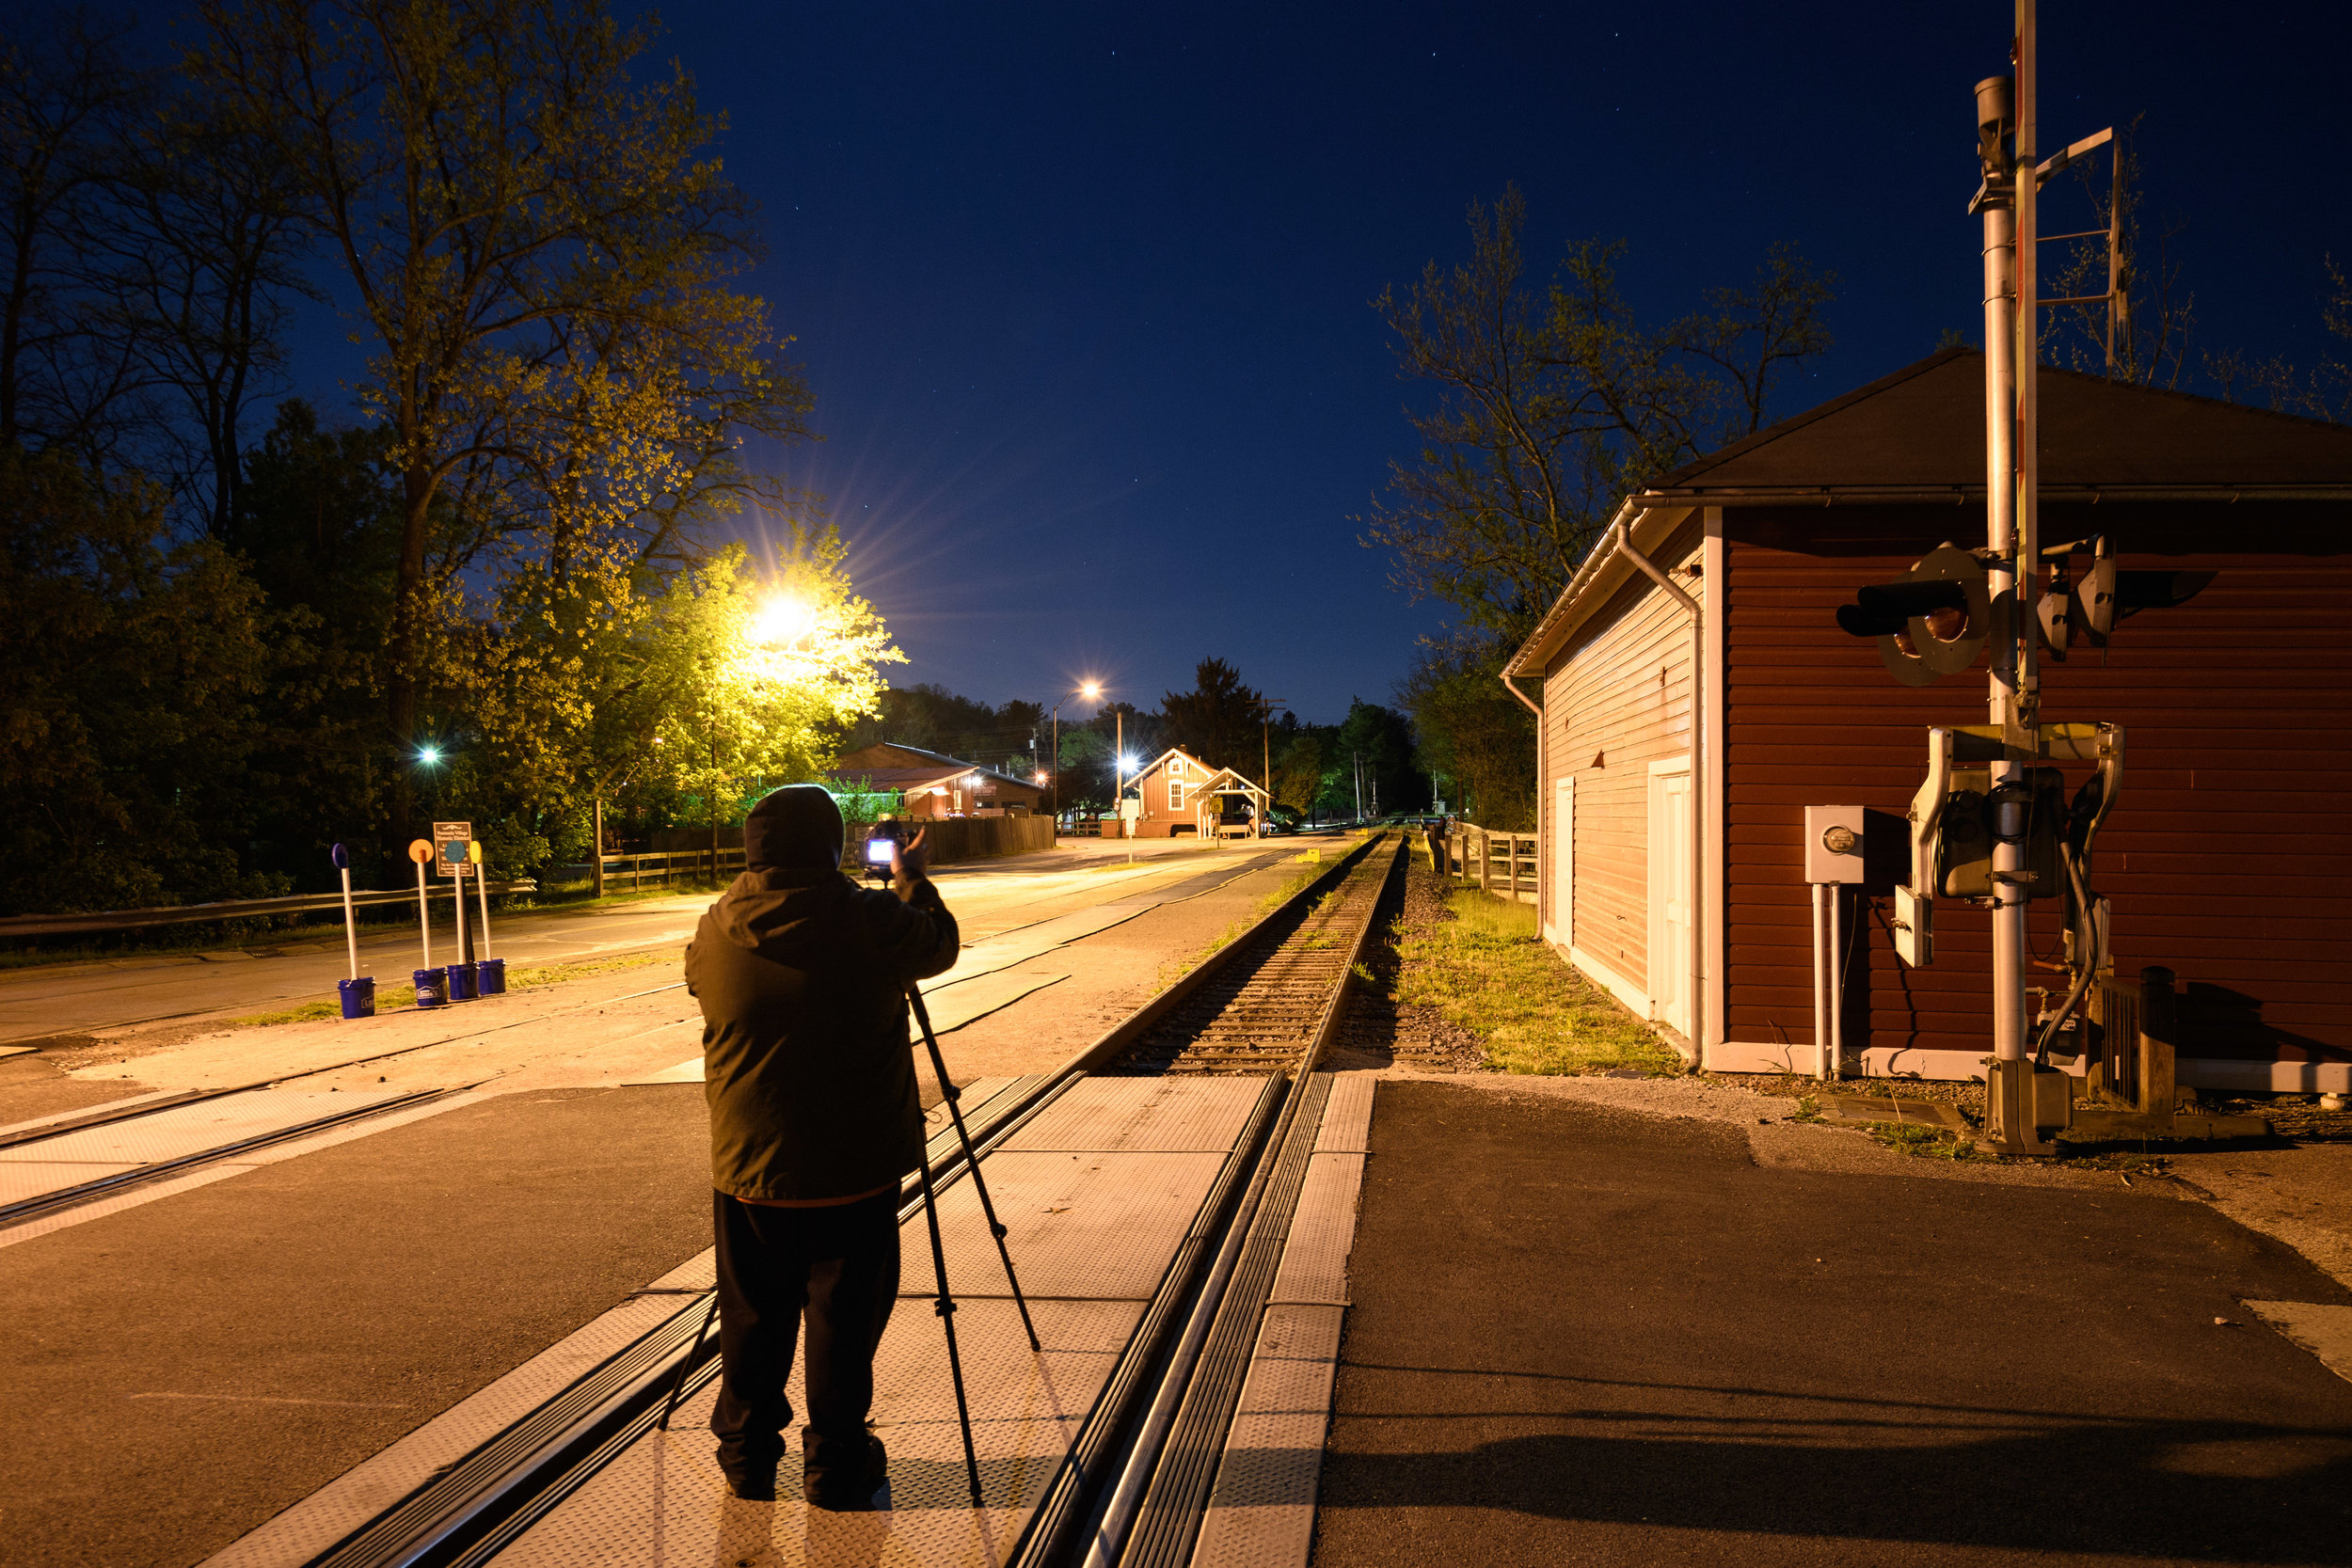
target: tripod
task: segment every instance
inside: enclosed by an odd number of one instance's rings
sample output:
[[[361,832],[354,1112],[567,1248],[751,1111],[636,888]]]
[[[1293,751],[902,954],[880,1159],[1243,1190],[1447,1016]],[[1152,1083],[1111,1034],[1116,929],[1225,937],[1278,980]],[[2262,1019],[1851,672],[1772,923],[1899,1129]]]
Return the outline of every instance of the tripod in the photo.
[[[959,1144],[1002,1262],[1032,1352],[1042,1350],[1005,1242],[1009,1229],[997,1217],[980,1170],[980,1163],[959,1108],[961,1089],[950,1080],[920,991],[912,982],[904,988],[926,1043]],[[933,1307],[944,1327],[973,1507],[984,1506],[953,1315],[957,1307],[946,1280],[944,1248],[930,1163],[924,1157],[917,1168],[933,1261],[937,1292]],[[716,1291],[674,1382],[656,1429],[665,1432],[699,1348],[719,1310]]]

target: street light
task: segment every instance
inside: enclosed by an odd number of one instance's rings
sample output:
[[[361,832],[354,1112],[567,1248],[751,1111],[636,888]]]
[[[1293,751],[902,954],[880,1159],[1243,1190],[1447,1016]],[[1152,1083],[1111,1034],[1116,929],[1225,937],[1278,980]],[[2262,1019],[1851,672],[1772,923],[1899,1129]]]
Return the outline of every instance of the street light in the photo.
[[[787,646],[802,640],[816,628],[817,614],[806,603],[789,594],[778,594],[768,600],[754,613],[751,629],[753,641],[761,646]]]
[[[441,752],[437,746],[427,745],[420,748],[416,754],[416,760],[421,764],[428,767],[437,766],[441,759]]]
[[[1102,689],[1100,683],[1087,680],[1073,691],[1064,694],[1053,709],[1053,754],[1052,758],[1053,790],[1053,816],[1057,836],[1059,824],[1058,800],[1059,756],[1058,738],[1058,719],[1060,707],[1074,697],[1091,701],[1099,699]],[[1043,783],[1045,779],[1041,775],[1039,782]]]

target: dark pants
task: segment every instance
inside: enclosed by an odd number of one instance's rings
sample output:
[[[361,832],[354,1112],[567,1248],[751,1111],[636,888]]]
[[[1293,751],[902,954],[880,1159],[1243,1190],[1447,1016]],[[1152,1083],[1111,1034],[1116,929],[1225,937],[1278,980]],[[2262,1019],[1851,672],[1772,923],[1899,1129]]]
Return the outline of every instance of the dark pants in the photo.
[[[851,1204],[819,1208],[780,1208],[743,1203],[723,1193],[713,1193],[723,1380],[709,1426],[720,1441],[719,1463],[730,1475],[772,1465],[784,1455],[793,1411],[785,1392],[803,1309],[807,1319],[806,1394],[809,1418],[804,1458],[809,1471],[862,1466],[867,1450],[866,1429],[872,1395],[872,1360],[897,1296],[899,1270],[896,1189]]]

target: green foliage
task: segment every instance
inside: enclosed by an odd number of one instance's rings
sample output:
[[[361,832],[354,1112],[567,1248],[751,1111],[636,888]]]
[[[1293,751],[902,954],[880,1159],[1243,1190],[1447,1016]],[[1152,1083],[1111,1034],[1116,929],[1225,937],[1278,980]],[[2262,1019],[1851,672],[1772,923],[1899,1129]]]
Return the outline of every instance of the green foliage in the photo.
[[[1183,692],[1168,691],[1163,698],[1161,749],[1180,748],[1213,768],[1234,768],[1254,779],[1262,769],[1261,692],[1243,684],[1236,669],[1221,658],[1208,657],[1197,664],[1195,689]]]
[[[1398,688],[1399,702],[1411,716],[1420,739],[1420,767],[1441,777],[1450,805],[1455,814],[1500,832],[1534,831],[1535,737],[1533,715],[1502,686],[1499,673],[1513,650],[1494,635],[1462,634],[1446,641],[1423,643],[1418,662]]]
[[[162,495],[140,483],[102,485],[65,455],[0,448],[0,687],[8,696],[0,725],[0,908],[12,911],[121,908],[278,893],[280,879],[246,872],[239,854],[257,810],[242,767],[261,733],[255,706],[276,672],[262,597],[229,555],[211,541],[161,545]]]

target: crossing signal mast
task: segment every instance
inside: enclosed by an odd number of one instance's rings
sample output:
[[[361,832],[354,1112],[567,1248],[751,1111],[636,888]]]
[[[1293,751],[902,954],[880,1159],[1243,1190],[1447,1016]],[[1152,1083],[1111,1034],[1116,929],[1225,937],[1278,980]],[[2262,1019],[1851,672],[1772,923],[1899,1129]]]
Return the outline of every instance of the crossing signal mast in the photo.
[[[1993,1054],[1988,1060],[1988,1136],[2000,1152],[2041,1152],[2070,1120],[2071,1083],[2040,1060],[2108,963],[2106,906],[2088,882],[2090,847],[2120,788],[2124,736],[2113,723],[2042,723],[2040,654],[2061,660],[2075,639],[2103,647],[2118,620],[2138,610],[2183,602],[2211,579],[2208,573],[2118,572],[2104,537],[2042,546],[2038,503],[2038,310],[2041,306],[2106,306],[2109,374],[2119,317],[2128,319],[2118,253],[2117,202],[2110,206],[2108,291],[2105,295],[2038,301],[2037,214],[2040,186],[2070,163],[2112,141],[2111,128],[2076,142],[2044,163],[2037,158],[2035,0],[2016,0],[2013,73],[1977,84],[1977,143],[1983,179],[1969,210],[1981,217],[1988,528],[1983,548],[1940,545],[1898,581],[1863,588],[1836,618],[1850,635],[1877,638],[1887,669],[1904,685],[1922,686],[1964,671],[1989,653],[1988,724],[1930,729],[1928,777],[1912,804],[1913,879],[1897,891],[1894,929],[1899,956],[1915,967],[1932,961],[1934,899],[1961,898],[1993,911]],[[2065,898],[2069,995],[2029,1022],[2026,1007],[2028,900],[2056,895]],[[2068,802],[2057,761],[2093,762],[2094,774]],[[2088,553],[2090,562],[2075,576],[2073,560]]]

